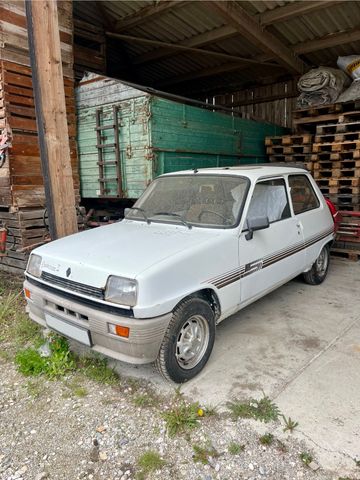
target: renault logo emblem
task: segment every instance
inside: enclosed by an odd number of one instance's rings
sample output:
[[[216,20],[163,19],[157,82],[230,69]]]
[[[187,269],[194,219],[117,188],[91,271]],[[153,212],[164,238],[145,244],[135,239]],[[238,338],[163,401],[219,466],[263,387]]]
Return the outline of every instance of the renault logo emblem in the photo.
[[[69,277],[71,273],[71,268],[69,267],[66,271],[66,276]]]

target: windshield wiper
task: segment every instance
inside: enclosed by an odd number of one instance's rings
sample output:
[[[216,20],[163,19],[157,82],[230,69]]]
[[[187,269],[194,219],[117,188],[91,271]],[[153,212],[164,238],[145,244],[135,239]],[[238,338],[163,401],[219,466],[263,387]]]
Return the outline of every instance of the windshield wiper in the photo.
[[[191,225],[179,214],[171,212],[157,212],[153,214],[152,217],[155,216],[160,215],[167,216],[171,216],[179,218],[179,219],[183,225],[187,226],[190,230],[192,227],[192,225]]]
[[[142,208],[136,207],[128,207],[128,210],[135,210],[141,212],[143,216],[148,224],[152,223],[151,222],[147,216],[145,212]]]

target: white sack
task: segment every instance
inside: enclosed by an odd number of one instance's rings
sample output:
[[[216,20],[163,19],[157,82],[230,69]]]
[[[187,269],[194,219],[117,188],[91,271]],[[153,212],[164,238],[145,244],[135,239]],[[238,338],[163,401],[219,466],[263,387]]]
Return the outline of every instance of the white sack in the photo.
[[[348,56],[342,56],[338,57],[337,62],[338,67],[340,68],[355,80],[360,78],[360,55],[350,55]]]

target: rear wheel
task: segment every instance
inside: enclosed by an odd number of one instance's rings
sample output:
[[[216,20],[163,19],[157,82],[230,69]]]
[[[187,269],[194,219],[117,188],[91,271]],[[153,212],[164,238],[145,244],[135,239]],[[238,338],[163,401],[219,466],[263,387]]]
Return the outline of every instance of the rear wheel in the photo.
[[[313,285],[317,285],[321,283],[325,280],[328,270],[330,259],[329,245],[325,245],[322,249],[318,257],[312,267],[308,272],[303,273],[303,277],[306,283]]]
[[[175,309],[162,343],[156,363],[157,368],[164,377],[178,383],[182,383],[196,376],[203,368],[207,362],[212,350],[215,338],[215,322],[214,313],[208,302],[202,298],[190,297],[184,301]]]

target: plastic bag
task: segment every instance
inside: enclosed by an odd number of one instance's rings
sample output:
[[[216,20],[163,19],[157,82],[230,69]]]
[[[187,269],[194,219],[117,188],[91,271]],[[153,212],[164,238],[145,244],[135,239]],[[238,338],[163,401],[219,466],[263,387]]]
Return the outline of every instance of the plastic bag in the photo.
[[[338,67],[340,68],[355,80],[360,79],[360,55],[350,55],[348,56],[342,56],[338,57],[337,62]]]
[[[341,70],[328,67],[319,67],[308,72],[301,77],[298,82],[298,88],[301,93],[297,100],[297,108],[306,108],[318,105],[324,105],[334,103],[346,86],[347,87],[350,83],[350,78]]]
[[[337,101],[340,102],[344,102],[356,100],[360,99],[360,77],[358,80],[354,80],[349,88],[342,93],[339,97]]]

